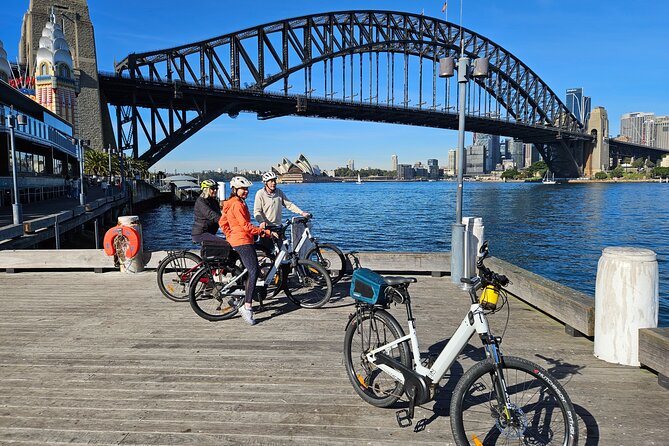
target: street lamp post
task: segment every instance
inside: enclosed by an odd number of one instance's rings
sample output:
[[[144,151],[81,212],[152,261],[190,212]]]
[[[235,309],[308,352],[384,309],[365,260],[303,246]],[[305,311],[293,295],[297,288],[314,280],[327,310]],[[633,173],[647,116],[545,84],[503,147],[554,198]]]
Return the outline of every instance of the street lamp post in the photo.
[[[27,124],[27,120],[26,116],[21,114],[15,115],[12,108],[10,115],[8,117],[8,124],[10,131],[11,157],[12,161],[12,167],[13,189],[14,201],[12,205],[13,220],[13,224],[18,225],[22,223],[22,210],[20,201],[18,185],[17,162],[15,147],[15,137],[14,130],[17,125],[21,125],[22,126]]]
[[[85,206],[86,200],[84,190],[84,145],[89,145],[91,141],[85,140],[75,139],[75,143],[78,147],[78,151],[80,170],[80,192],[79,196],[80,200],[80,205]]]
[[[452,225],[451,254],[451,281],[458,284],[464,273],[464,255],[465,241],[464,226],[462,222],[463,210],[463,176],[465,164],[464,159],[465,123],[466,93],[466,87],[470,76],[478,78],[487,77],[488,73],[488,58],[479,58],[474,60],[474,68],[472,73],[469,57],[464,57],[464,51],[462,51],[458,62],[459,109],[458,141],[456,154],[457,172],[456,213],[455,220]],[[445,57],[440,60],[440,77],[453,77],[454,63],[454,57]]]

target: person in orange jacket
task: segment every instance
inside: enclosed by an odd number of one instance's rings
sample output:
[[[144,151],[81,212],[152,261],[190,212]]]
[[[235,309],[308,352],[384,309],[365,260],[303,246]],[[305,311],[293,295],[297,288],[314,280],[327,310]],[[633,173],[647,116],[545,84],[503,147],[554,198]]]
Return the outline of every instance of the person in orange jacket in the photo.
[[[244,305],[240,308],[241,317],[252,326],[256,323],[254,317],[252,307],[252,301],[255,290],[258,273],[258,261],[254,243],[255,235],[278,237],[276,233],[264,228],[267,224],[263,223],[259,226],[254,226],[250,221],[250,213],[245,201],[249,193],[248,188],[253,184],[243,176],[235,176],[230,180],[231,193],[229,197],[223,204],[223,212],[218,224],[224,233],[228,242],[239,255],[244,266],[248,271],[245,293]]]

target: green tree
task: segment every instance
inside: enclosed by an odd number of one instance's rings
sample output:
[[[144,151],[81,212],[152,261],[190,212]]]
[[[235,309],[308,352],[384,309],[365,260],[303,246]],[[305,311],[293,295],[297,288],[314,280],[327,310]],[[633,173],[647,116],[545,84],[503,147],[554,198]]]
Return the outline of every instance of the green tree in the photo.
[[[515,179],[521,176],[520,172],[515,168],[511,169],[509,169],[504,171],[501,175],[502,180],[503,179]]]
[[[665,178],[669,177],[669,167],[655,167],[652,172],[652,173],[654,177]]]
[[[104,152],[100,150],[92,149],[88,149],[84,151],[84,173],[88,175],[108,175],[108,155]]]
[[[622,167],[620,166],[618,166],[610,172],[611,179],[612,178],[622,178],[624,175],[624,171]]]
[[[608,176],[606,172],[601,171],[596,173],[595,172],[594,178],[598,180],[604,180],[608,178]]]
[[[644,167],[645,161],[643,158],[636,158],[632,163],[632,167],[639,169]]]

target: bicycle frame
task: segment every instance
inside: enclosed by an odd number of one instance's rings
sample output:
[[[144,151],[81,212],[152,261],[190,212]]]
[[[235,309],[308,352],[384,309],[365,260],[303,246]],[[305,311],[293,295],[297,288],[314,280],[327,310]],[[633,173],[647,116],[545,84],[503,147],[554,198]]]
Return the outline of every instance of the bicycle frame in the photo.
[[[489,326],[483,309],[479,303],[471,305],[469,312],[436,359],[431,368],[421,365],[419,344],[414,320],[409,319],[409,334],[406,335],[367,353],[367,360],[398,381],[405,383],[404,375],[399,371],[388,365],[376,363],[376,353],[384,353],[389,354],[392,348],[403,342],[410,341],[415,374],[428,378],[434,383],[440,381],[456,360],[475,332],[483,336],[489,336]],[[495,344],[491,344],[495,347],[493,351],[488,350],[488,353],[496,356],[497,349]]]

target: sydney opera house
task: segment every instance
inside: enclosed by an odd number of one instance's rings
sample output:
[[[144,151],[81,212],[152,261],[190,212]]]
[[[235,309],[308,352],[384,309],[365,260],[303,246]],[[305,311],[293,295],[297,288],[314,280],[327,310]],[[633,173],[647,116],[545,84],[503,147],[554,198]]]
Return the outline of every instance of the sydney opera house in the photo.
[[[318,165],[312,165],[308,159],[301,153],[298,158],[293,162],[284,157],[281,162],[276,165],[272,166],[272,170],[277,174],[281,183],[303,183],[314,182],[331,181],[331,179],[322,175]]]

